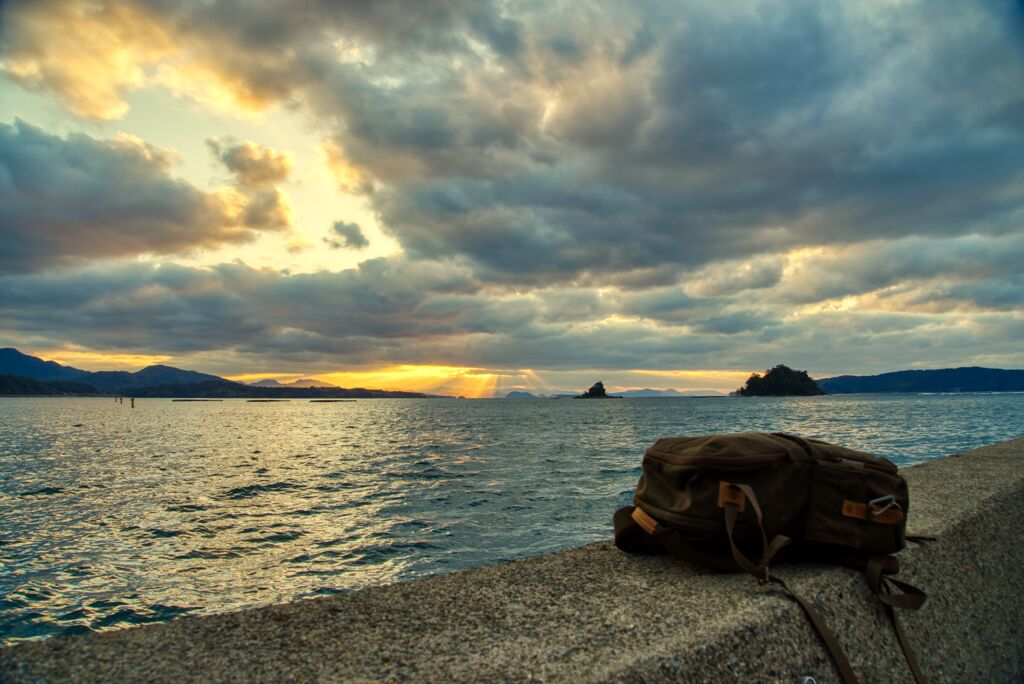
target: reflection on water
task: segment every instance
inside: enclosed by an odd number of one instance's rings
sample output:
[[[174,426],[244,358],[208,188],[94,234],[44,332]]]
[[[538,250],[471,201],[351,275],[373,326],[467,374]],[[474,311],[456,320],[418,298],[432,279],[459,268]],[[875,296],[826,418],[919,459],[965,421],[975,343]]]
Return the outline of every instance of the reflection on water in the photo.
[[[1024,395],[963,395],[762,399],[644,399],[613,401],[531,400],[372,400],[338,403],[283,403],[138,401],[135,410],[106,399],[0,399],[0,639],[7,641],[169,620],[180,615],[217,612],[342,591],[569,547],[610,537],[610,513],[628,501],[636,481],[643,447],[660,436],[749,430],[790,431],[873,451],[905,464],[1024,434]]]

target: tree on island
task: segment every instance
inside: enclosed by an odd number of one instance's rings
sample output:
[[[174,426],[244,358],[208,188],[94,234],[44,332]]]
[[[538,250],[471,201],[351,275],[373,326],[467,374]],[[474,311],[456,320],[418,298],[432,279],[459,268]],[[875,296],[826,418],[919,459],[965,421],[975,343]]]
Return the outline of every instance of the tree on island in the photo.
[[[806,372],[794,370],[784,365],[780,364],[768,370],[762,375],[754,372],[747,381],[745,386],[737,390],[737,394],[741,396],[813,396],[826,394]]]
[[[608,395],[602,381],[597,381],[591,388],[581,395],[575,398],[587,399],[596,398],[620,398]]]

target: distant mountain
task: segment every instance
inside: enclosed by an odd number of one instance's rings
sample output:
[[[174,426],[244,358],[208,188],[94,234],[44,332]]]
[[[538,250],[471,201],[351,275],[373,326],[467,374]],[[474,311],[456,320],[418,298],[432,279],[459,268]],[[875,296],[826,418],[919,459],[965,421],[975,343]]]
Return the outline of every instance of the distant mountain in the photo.
[[[963,367],[947,369],[898,371],[870,376],[860,376],[846,375],[817,380],[819,387],[832,394],[869,393],[987,392],[1024,391],[1024,370],[1008,370],[977,367]]]
[[[662,390],[646,388],[637,390],[628,390],[620,392],[621,396],[629,398],[662,397],[675,397],[682,396],[679,392],[673,389],[664,389]]]
[[[72,381],[41,381],[30,378],[5,375],[0,375],[0,395],[26,395],[30,396],[75,395],[98,394],[97,388],[84,383]]]
[[[287,383],[282,383],[274,379],[266,379],[254,382],[249,384],[256,387],[289,387],[296,388],[319,387],[336,387],[336,385],[322,381],[310,378],[303,378]]]
[[[218,376],[161,365],[153,365],[136,372],[118,371],[88,372],[26,355],[13,348],[0,349],[0,395],[121,394],[139,397],[196,398],[297,398],[301,399],[342,398],[425,398],[437,396],[414,392],[382,390],[359,388],[345,389],[317,380],[305,378],[286,384],[270,379],[251,385],[229,381]]]
[[[143,388],[159,386],[192,384],[209,381],[219,381],[223,379],[216,376],[193,371],[185,370],[163,365],[153,365],[136,372],[116,371],[102,371],[89,373],[83,380],[93,385],[98,389],[105,392],[131,393]]]
[[[106,371],[90,372],[48,361],[24,354],[13,348],[0,349],[0,374],[42,381],[63,380],[71,380],[85,383],[92,387],[91,392],[114,393],[128,394],[145,387],[187,384],[222,379],[217,376],[161,365],[153,365],[136,372],[118,371]]]
[[[537,396],[531,393],[526,391],[521,391],[515,390],[507,393],[505,396],[506,399],[522,399],[537,398]]]
[[[639,390],[630,390],[619,392],[621,396],[629,398],[658,397],[688,397],[727,396],[723,393],[715,390],[692,390],[680,391],[673,389],[641,389]]]
[[[136,397],[171,398],[251,398],[286,399],[365,398],[428,398],[435,396],[414,392],[394,391],[359,388],[348,389],[336,387],[270,387],[249,385],[220,379],[189,384],[175,384],[142,388],[132,393]]]
[[[50,361],[45,361],[36,357],[24,354],[13,348],[1,348],[0,353],[0,374],[46,381],[51,380],[74,380],[89,375],[89,372]]]

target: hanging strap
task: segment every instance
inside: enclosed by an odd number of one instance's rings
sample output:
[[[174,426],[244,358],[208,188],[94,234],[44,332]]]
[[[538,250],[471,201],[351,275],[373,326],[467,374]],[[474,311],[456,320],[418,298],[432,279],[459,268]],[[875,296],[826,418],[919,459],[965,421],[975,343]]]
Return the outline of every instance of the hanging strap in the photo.
[[[819,637],[826,647],[844,684],[858,684],[858,680],[845,653],[834,634],[827,625],[814,604],[801,595],[794,592],[778,577],[769,577],[768,581],[779,586],[786,595],[797,601],[811,622]]]
[[[658,524],[656,520],[637,506],[630,517],[663,548],[675,558],[717,569],[730,570],[737,566],[757,579],[760,584],[774,584],[801,606],[827,650],[844,684],[860,684],[841,645],[813,603],[806,598],[794,592],[781,579],[770,575],[769,562],[791,540],[783,535],[776,535],[769,543],[763,523],[763,513],[759,502],[752,488],[745,484],[722,483],[723,487],[737,490],[743,494],[743,498],[725,497],[718,503],[724,510],[724,522],[735,567],[726,559],[705,553],[686,540],[678,531]],[[916,610],[923,605],[927,597],[925,593],[913,585],[885,576],[899,566],[893,556],[883,558],[872,558],[864,571],[868,585],[883,605],[891,621],[902,651],[917,684],[925,684],[925,680],[917,664],[895,609]],[[761,535],[762,553],[760,560],[755,564],[736,545],[734,537],[736,522],[747,501],[752,505]],[[929,541],[933,539],[923,535],[907,535],[907,539],[913,541]]]
[[[867,564],[865,575],[869,588],[878,596],[892,624],[902,651],[917,684],[925,684],[925,679],[916,661],[907,637],[897,616],[896,608],[915,610],[922,607],[928,596],[916,586],[884,576],[884,559],[872,558]],[[899,589],[902,593],[893,593],[892,587]]]
[[[769,575],[769,563],[779,550],[791,542],[790,538],[784,535],[776,535],[769,544],[763,523],[763,513],[758,500],[752,488],[746,484],[734,484],[722,482],[721,486],[735,489],[741,492],[750,503],[755,513],[762,543],[762,557],[756,565],[749,560],[736,545],[734,538],[735,525],[741,509],[741,504],[732,499],[720,499],[724,512],[725,526],[733,557],[737,564],[744,570],[759,580],[762,584],[768,581]]]
[[[785,535],[777,535],[769,544],[763,525],[763,514],[758,500],[752,488],[745,484],[731,484],[727,486],[739,489],[750,503],[755,513],[761,533],[763,549],[761,560],[756,565],[749,560],[736,545],[734,539],[734,528],[741,507],[734,501],[728,501],[723,504],[726,530],[734,559],[738,565],[758,580],[760,584],[771,583],[779,586],[786,595],[796,600],[810,620],[818,635],[828,651],[844,684],[858,684],[858,680],[843,649],[835,636],[811,601],[789,589],[781,579],[771,576],[769,569],[769,562],[778,551],[791,541]]]

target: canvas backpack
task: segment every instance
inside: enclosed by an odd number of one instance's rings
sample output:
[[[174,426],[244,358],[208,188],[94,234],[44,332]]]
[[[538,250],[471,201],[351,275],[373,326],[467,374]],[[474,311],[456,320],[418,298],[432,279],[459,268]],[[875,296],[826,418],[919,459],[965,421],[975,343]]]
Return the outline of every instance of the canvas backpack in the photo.
[[[920,684],[924,681],[894,609],[918,609],[927,598],[921,590],[890,577],[899,570],[898,552],[908,539],[918,541],[930,538],[906,534],[906,517],[909,503],[907,484],[891,461],[864,452],[783,433],[744,433],[691,437],[662,438],[646,450],[632,506],[623,507],[614,514],[615,544],[622,550],[637,553],[666,553],[688,562],[723,571],[746,571],[763,584],[776,585],[800,604],[826,646],[844,683],[858,682],[845,653],[811,601],[791,591],[772,571],[772,562],[795,560],[844,564],[864,571],[869,586],[886,609],[915,680]]]

